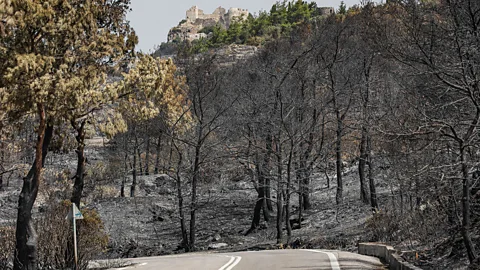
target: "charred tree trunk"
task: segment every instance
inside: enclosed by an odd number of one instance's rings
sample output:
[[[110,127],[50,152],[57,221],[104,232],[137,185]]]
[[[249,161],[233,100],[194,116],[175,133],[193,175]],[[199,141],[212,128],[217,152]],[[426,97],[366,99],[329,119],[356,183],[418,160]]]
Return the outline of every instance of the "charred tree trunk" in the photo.
[[[125,197],[125,188],[126,182],[128,175],[128,148],[127,139],[125,135],[124,140],[124,148],[125,152],[124,161],[124,174],[122,180],[120,192],[120,196],[123,197]]]
[[[302,169],[303,185],[304,189],[302,194],[303,198],[303,209],[307,210],[311,208],[310,192],[310,178],[312,173],[313,163],[309,167],[308,162],[311,157],[314,145],[315,135],[315,128],[318,122],[318,114],[317,109],[313,109],[312,114],[312,119],[311,124],[309,130],[309,134],[308,139],[305,144],[302,148],[305,147],[303,151],[303,155],[300,161],[300,166]],[[323,133],[322,135],[322,141],[323,139]],[[323,147],[323,143],[321,147]]]
[[[271,198],[271,187],[270,172],[269,174],[270,168],[270,160],[273,153],[273,136],[272,136],[269,131],[266,137],[266,154],[263,169],[265,169],[263,173],[264,173],[265,179],[265,201],[267,208],[263,210],[273,212],[273,208]]]
[[[309,166],[307,164],[312,152],[313,148],[313,143],[315,136],[314,131],[317,123],[318,117],[317,110],[313,109],[311,116],[312,116],[311,123],[308,129],[308,137],[302,140],[299,147],[299,151],[298,155],[294,155],[298,158],[298,163],[296,163],[296,171],[297,181],[299,181],[299,195],[303,198],[299,199],[299,203],[302,210],[307,210],[311,208],[310,195],[310,174],[311,174]],[[300,126],[305,123],[305,118],[306,112],[305,107],[306,93],[305,95],[306,86],[305,81],[302,81],[300,88],[301,98],[300,105],[298,109],[298,121]]]
[[[270,176],[269,176],[265,178],[265,198],[264,198],[266,206],[266,211],[273,212],[272,198],[271,195],[271,183]]]
[[[340,121],[340,116],[338,110],[337,111],[337,120],[336,141],[336,169],[337,183],[336,204],[338,205],[343,203],[343,189],[342,168],[342,137],[343,123],[341,119]]]
[[[373,53],[364,58],[363,65],[363,69],[364,89],[362,86],[360,89],[360,95],[363,99],[362,110],[362,120],[361,139],[359,149],[360,154],[359,157],[359,162],[358,169],[360,181],[360,197],[361,201],[367,204],[369,200],[367,191],[366,182],[366,174],[365,170],[369,155],[369,147],[367,146],[370,134],[369,133],[369,127],[368,129],[370,123],[369,118],[370,112],[369,108],[370,96],[370,76],[374,58],[374,54]]]
[[[276,235],[277,243],[278,244],[282,244],[283,242],[283,235],[282,231],[283,221],[283,196],[282,191],[277,190],[277,210],[276,227],[277,237]],[[283,185],[280,183],[277,185],[279,187]]]
[[[138,157],[138,165],[139,163],[138,170],[139,175],[143,175],[143,167],[141,155],[142,153],[140,146],[140,144],[138,142],[138,138],[136,134],[135,135],[135,144],[137,145],[136,150]]]
[[[263,207],[262,207],[264,219],[266,223],[270,222],[271,216],[270,218],[270,213],[271,213],[268,209],[266,195],[264,195],[263,200]]]
[[[146,138],[146,147],[145,164],[145,175],[149,175],[150,173],[150,140],[150,136],[147,135]]]
[[[0,122],[0,191],[3,191],[3,179],[4,169],[3,164],[5,164],[5,146],[3,140],[2,132],[3,126],[1,120]]]
[[[306,174],[308,174],[307,169],[307,164],[305,155],[303,153],[298,156],[299,160],[297,167],[297,179],[299,182],[299,187],[301,199],[301,204],[302,210],[306,210],[310,208],[311,207],[310,200],[310,188],[309,190],[310,182],[310,177]],[[300,147],[300,149],[301,149],[305,148],[304,143],[302,143]]]
[[[155,174],[158,174],[160,170],[160,161],[161,147],[162,137],[162,133],[160,132],[157,143],[156,148],[155,166],[154,171]]]
[[[122,179],[120,191],[120,197],[125,197],[125,188],[126,180],[128,173],[127,156],[127,154],[125,154],[124,162],[125,172]]]
[[[254,231],[260,226],[260,222],[262,211],[262,209],[266,208],[265,201],[265,178],[263,174],[263,170],[262,165],[260,165],[258,161],[258,156],[257,159],[257,164],[256,168],[258,181],[258,186],[257,190],[258,196],[255,204],[251,227],[250,228],[245,234],[246,235],[247,235]],[[264,217],[267,218],[265,214],[265,209],[264,212]]]
[[[291,170],[293,154],[293,150],[294,146],[292,138],[291,140],[291,146],[288,159],[287,168],[287,182],[285,190],[285,218],[287,233],[287,243],[290,243],[292,232],[292,228],[290,222],[291,213],[290,212],[290,206],[291,190],[290,192],[291,186]]]
[[[368,170],[368,174],[370,193],[370,205],[372,209],[372,211],[376,212],[378,210],[378,206],[374,176],[374,166],[372,152],[371,147],[372,149],[371,143],[371,139],[369,135],[367,138],[367,150]]]
[[[0,152],[1,150],[0,157],[0,168],[4,171],[3,164],[5,164],[5,145],[2,141],[0,144]],[[3,176],[4,172],[2,170],[0,173],[0,191],[2,191],[4,190],[3,185]],[[1,129],[1,123],[0,125],[0,131]],[[1,136],[0,139],[1,141]]]
[[[299,203],[298,212],[298,220],[301,220],[302,218],[304,206],[304,197],[303,195],[305,191],[304,188],[304,182],[302,178],[301,169],[299,165],[299,163],[296,159],[295,164],[295,174],[298,185],[298,205]],[[294,153],[294,159],[297,158],[295,157],[297,153]],[[299,225],[301,229],[301,222],[299,222]]]
[[[367,132],[366,127],[362,127],[362,135],[360,143],[360,152],[358,169],[360,182],[360,197],[361,201],[367,204],[368,204],[368,196],[366,186],[366,172],[365,172],[368,155],[367,154]]]
[[[306,210],[310,209],[311,208],[310,191],[310,176],[306,170],[303,170],[303,174],[302,178],[303,184],[303,190],[302,194],[303,200],[303,209]]]
[[[22,190],[19,197],[16,230],[16,247],[14,257],[14,270],[33,270],[37,269],[37,235],[33,224],[32,215],[32,209],[37,196],[40,183],[42,168],[44,164],[50,142],[53,135],[53,126],[47,125],[46,114],[45,110],[42,104],[38,104],[38,109],[39,125],[37,129],[37,138],[35,150],[35,160],[30,170],[27,175],[23,180]]]
[[[464,243],[470,263],[474,262],[477,257],[473,243],[470,236],[470,228],[471,224],[470,215],[470,187],[470,178],[468,170],[468,166],[466,162],[465,146],[460,142],[460,150],[461,166],[463,182],[462,195],[462,221],[461,232]]]
[[[276,205],[277,203],[277,216],[276,220],[277,240],[277,244],[282,244],[283,240],[282,226],[283,218],[283,189],[284,189],[283,184],[282,175],[283,173],[282,148],[280,144],[280,134],[275,140],[276,151],[277,159],[277,174],[278,172],[277,181],[277,188],[276,192],[277,200]]]
[[[132,183],[130,191],[130,197],[135,197],[136,186],[137,182],[137,158],[138,144],[136,132],[135,128],[134,126],[135,140],[133,152],[133,156],[132,175]]]
[[[190,219],[190,234],[189,245],[190,251],[195,251],[196,229],[196,225],[197,191],[197,187],[198,179],[200,171],[200,158],[201,150],[203,142],[203,126],[202,122],[199,123],[197,141],[195,148],[195,157],[193,167],[193,175],[191,185],[191,196]]]
[[[179,211],[180,225],[181,232],[182,238],[183,243],[182,244],[186,253],[190,251],[190,247],[185,220],[183,199],[182,188],[181,168],[183,160],[183,156],[181,152],[176,145],[174,145],[178,153],[178,160],[176,172],[176,181],[177,195]]]
[[[252,221],[251,227],[247,232],[245,235],[247,235],[256,230],[260,225],[260,221],[261,217],[262,209],[264,205],[264,195],[265,197],[264,188],[264,184],[259,184],[258,192],[258,196],[254,209],[254,213]],[[261,181],[259,177],[259,182],[263,182],[263,181],[262,179]],[[264,176],[260,177],[263,178],[263,177]]]
[[[84,120],[78,125],[73,119],[71,123],[77,133],[76,140],[78,145],[76,150],[77,158],[77,167],[75,176],[72,196],[70,200],[78,206],[80,206],[80,203],[84,186],[85,161],[85,151],[84,153],[85,145],[85,128],[86,120]]]

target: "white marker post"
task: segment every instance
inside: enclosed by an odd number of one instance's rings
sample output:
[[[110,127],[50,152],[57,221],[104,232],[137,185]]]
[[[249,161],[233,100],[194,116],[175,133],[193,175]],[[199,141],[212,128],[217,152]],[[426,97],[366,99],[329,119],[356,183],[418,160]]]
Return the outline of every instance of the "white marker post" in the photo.
[[[83,216],[80,211],[75,204],[76,203],[72,203],[72,208],[69,212],[66,218],[67,219],[71,218],[73,221],[73,228],[74,246],[75,268],[73,269],[77,270],[78,268],[78,263],[77,248],[76,229],[76,220],[79,219],[83,219]]]

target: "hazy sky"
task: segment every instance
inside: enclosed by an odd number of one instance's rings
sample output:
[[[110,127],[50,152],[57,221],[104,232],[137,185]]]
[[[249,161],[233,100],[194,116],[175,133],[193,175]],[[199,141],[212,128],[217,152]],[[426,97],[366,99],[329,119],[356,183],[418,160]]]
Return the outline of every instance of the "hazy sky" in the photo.
[[[278,1],[274,0],[131,0],[132,11],[126,17],[131,23],[139,37],[139,43],[137,49],[146,52],[153,50],[153,48],[166,40],[169,29],[177,25],[186,15],[186,10],[195,5],[196,5],[206,13],[211,13],[219,6],[226,8],[235,7],[247,9],[253,14],[261,10],[269,11],[272,5]],[[338,8],[340,4],[341,0],[317,0],[317,5]],[[345,4],[349,6],[360,3],[360,0],[344,0]]]

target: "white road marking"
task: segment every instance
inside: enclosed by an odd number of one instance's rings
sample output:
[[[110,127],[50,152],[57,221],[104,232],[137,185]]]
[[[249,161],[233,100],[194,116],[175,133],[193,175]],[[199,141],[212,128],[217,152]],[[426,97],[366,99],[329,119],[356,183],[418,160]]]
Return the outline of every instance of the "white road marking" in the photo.
[[[240,256],[236,256],[236,258],[234,262],[227,268],[224,270],[231,270],[240,262],[241,258]]]
[[[219,269],[220,270],[225,270],[225,268],[229,266],[235,259],[235,257],[232,257],[228,256],[231,258],[227,263],[228,264],[226,264]]]
[[[318,253],[322,253],[327,255],[330,261],[331,266],[332,270],[341,270],[339,264],[339,263],[336,257],[333,253],[329,252],[322,251],[318,250],[304,250],[306,251]]]
[[[240,256],[227,256],[231,258],[228,263],[221,267],[219,270],[231,270],[240,262],[241,258]]]

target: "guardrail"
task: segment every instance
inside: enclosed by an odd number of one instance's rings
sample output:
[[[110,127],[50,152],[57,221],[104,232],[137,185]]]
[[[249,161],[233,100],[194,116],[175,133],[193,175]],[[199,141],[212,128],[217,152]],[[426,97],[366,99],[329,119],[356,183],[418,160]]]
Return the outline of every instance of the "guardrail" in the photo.
[[[358,243],[358,253],[364,255],[373,256],[379,258],[383,261],[389,265],[389,269],[394,270],[422,270],[421,268],[417,267],[412,264],[405,261],[392,246],[387,245],[378,243]]]

